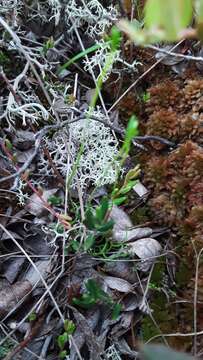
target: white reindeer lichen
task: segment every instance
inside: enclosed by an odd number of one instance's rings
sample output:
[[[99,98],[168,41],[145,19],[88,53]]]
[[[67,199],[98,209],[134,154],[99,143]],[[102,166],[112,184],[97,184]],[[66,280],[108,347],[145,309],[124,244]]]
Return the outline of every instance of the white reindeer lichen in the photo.
[[[67,25],[68,25],[69,30],[67,31],[71,32],[75,26],[76,28],[80,28],[84,25],[86,25],[86,33],[93,38],[97,36],[101,36],[110,25],[112,25],[112,22],[117,20],[118,16],[118,13],[115,7],[111,6],[104,8],[101,3],[97,0],[85,1],[81,0],[80,4],[75,0],[70,0],[66,6]],[[74,21],[74,26],[72,25]]]
[[[119,163],[116,159],[118,155],[118,142],[113,136],[110,129],[102,123],[99,122],[92,119],[84,118],[84,119],[72,124],[70,124],[68,129],[60,131],[51,139],[45,138],[45,142],[57,168],[64,177],[68,174],[70,175],[75,163],[81,143],[83,143],[84,147],[77,170],[76,175],[73,179],[71,186],[75,188],[77,180],[83,190],[88,184],[93,184],[97,186],[114,183],[116,180]],[[48,173],[52,172],[47,161],[41,153],[40,168],[40,173],[48,172]],[[105,118],[103,114],[98,109],[91,114],[101,119]],[[69,154],[68,151],[68,142],[69,144]]]

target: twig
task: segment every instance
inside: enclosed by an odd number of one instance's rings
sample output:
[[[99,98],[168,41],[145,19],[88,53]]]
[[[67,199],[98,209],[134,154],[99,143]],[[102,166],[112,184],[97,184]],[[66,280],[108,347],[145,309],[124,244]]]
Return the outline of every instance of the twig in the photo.
[[[52,130],[57,130],[64,127],[65,126],[76,122],[84,119],[86,115],[85,114],[82,116],[80,116],[76,118],[71,121],[69,120],[65,120],[65,121],[55,125],[50,125],[46,126],[35,134],[35,148],[33,152],[30,156],[26,161],[22,167],[18,169],[15,173],[6,177],[0,179],[0,183],[7,181],[19,176],[26,171],[36,156],[38,152],[43,138],[46,134],[48,132]],[[133,143],[134,145],[142,150],[146,150],[142,145],[136,142],[136,140],[139,141],[152,141],[150,140],[158,141],[166,145],[171,147],[175,147],[176,145],[172,142],[168,141],[168,140],[158,136],[148,135],[144,135],[146,136],[136,136],[134,139]],[[124,137],[125,133],[125,131],[108,123],[104,120],[100,118],[91,115],[91,119],[100,122],[106,126],[110,128],[119,134],[123,137]]]
[[[47,156],[49,162],[51,167],[53,170],[53,171],[58,179],[58,180],[63,187],[65,186],[65,182],[63,178],[55,165],[48,149],[49,148],[44,148],[43,151],[45,155],[46,156]]]
[[[162,336],[167,337],[186,337],[199,336],[203,335],[203,330],[202,330],[198,332],[182,333],[178,332],[174,333],[163,334],[159,334],[155,335],[148,340],[147,340],[145,344],[146,344]]]
[[[12,94],[17,104],[18,103],[20,106],[20,99],[19,95],[17,95],[15,91],[9,81],[6,75],[3,70],[3,68],[1,68],[0,75],[6,84],[8,89]]]
[[[41,327],[44,319],[44,315],[41,315],[37,321],[34,325],[29,334],[25,337],[23,341],[21,341],[15,348],[10,351],[4,359],[5,360],[10,360],[14,359],[14,356],[18,354],[17,353],[25,348],[34,337],[38,334]]]
[[[164,138],[159,136],[150,135],[147,135],[143,136],[137,136],[133,139],[145,142],[148,141],[156,141],[171,147],[175,147],[177,145],[172,142]]]
[[[165,56],[157,61],[151,66],[137,79],[130,85],[127,89],[114,103],[108,111],[109,114],[115,107],[130,91],[131,90],[148,74],[160,63],[162,62],[162,60],[168,55],[165,55]],[[171,48],[171,52],[172,51],[178,47],[181,43],[185,41],[184,38],[183,40],[179,41],[176,45]]]
[[[168,55],[172,57],[181,58],[184,60],[194,61],[203,62],[203,57],[199,56],[185,55],[180,53],[172,52],[172,51],[157,47],[153,45],[147,45],[146,48],[149,48],[158,52]],[[166,57],[164,56],[160,59],[162,60]]]
[[[60,317],[63,321],[64,323],[64,318],[54,297],[45,280],[41,273],[33,261],[23,248],[13,236],[0,222],[0,226],[3,230],[9,237],[19,249],[26,257],[34,269],[38,274],[42,282],[50,297]]]
[[[2,17],[0,15],[0,23],[8,32],[11,36],[16,44],[17,47],[24,56],[27,61],[29,64],[43,92],[55,116],[58,123],[60,122],[60,119],[57,112],[55,110],[53,106],[52,101],[42,81],[40,76],[37,71],[33,63],[33,61],[25,50],[21,43],[20,38],[16,35],[18,34],[14,33],[10,26],[6,23]]]

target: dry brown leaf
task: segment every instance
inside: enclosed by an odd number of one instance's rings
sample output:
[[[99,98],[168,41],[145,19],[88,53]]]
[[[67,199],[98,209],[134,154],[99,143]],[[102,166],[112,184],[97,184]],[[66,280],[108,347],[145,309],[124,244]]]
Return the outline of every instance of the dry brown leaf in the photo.
[[[0,290],[0,317],[2,317],[9,313],[17,304],[22,298],[32,290],[32,286],[30,282],[28,281],[19,281],[21,282],[17,282],[13,285],[8,285],[4,287]]]
[[[160,254],[162,248],[158,241],[152,238],[144,238],[128,244],[128,253],[134,256],[135,255],[140,258],[143,262],[139,265],[139,269],[143,271],[148,271],[150,267],[153,263],[155,259],[150,259],[157,256]]]
[[[103,277],[104,281],[108,287],[114,290],[116,290],[120,292],[129,293],[127,292],[133,291],[133,286],[128,282],[127,281],[120,278],[113,277],[109,276],[105,276]]]
[[[113,234],[112,237],[113,241],[118,242],[126,242],[143,238],[150,236],[151,236],[152,232],[152,229],[148,227],[137,228],[133,228],[133,225],[128,215],[123,210],[116,206],[113,206],[113,207],[110,214],[110,218],[114,220]]]
[[[38,217],[42,216],[47,210],[45,206],[42,201],[38,195],[34,193],[29,199],[25,207],[26,210],[33,215],[34,215]],[[41,195],[44,200],[47,201],[51,195],[54,195],[59,190],[55,188],[54,189],[46,190],[45,189]]]

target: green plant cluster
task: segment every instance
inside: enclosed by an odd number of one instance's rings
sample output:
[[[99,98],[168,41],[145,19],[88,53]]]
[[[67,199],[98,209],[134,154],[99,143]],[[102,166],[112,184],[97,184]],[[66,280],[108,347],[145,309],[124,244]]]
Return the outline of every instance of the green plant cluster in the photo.
[[[90,279],[85,283],[86,291],[86,292],[82,294],[80,298],[73,298],[73,304],[77,305],[85,309],[88,309],[97,304],[100,303],[107,305],[112,311],[112,319],[117,319],[120,313],[121,309],[121,304],[117,303],[115,303],[112,299],[107,293],[102,290],[100,285],[96,283],[96,281],[92,279]]]

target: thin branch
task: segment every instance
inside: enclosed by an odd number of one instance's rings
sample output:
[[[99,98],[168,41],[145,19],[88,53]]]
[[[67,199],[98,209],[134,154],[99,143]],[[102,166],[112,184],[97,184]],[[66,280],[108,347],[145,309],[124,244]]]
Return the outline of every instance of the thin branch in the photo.
[[[22,53],[29,64],[41,88],[55,116],[58,123],[60,122],[60,119],[58,114],[55,110],[53,106],[52,101],[42,81],[40,76],[37,71],[33,63],[33,59],[31,59],[29,55],[25,50],[21,43],[21,41],[19,37],[18,37],[16,33],[14,33],[10,26],[6,23],[2,17],[0,15],[0,23],[11,36],[16,44],[17,47],[21,53]]]
[[[151,45],[147,45],[146,48],[149,48],[156,51],[167,55],[173,57],[173,56],[177,58],[182,58],[184,60],[195,61],[199,62],[203,62],[203,57],[199,56],[186,55],[179,53],[178,53],[168,50]],[[161,56],[161,62],[165,57],[164,55],[162,58]]]
[[[137,85],[141,80],[155,68],[158,64],[162,62],[162,60],[168,55],[165,55],[165,56],[157,61],[151,66],[137,79],[130,85],[127,89],[114,103],[108,111],[109,114],[121,100]],[[184,39],[183,39],[174,46],[172,47],[170,52],[176,49],[179,45],[185,41]]]
[[[52,130],[57,130],[64,127],[65,126],[79,121],[84,119],[86,115],[85,114],[82,116],[80,116],[76,118],[71,121],[69,120],[64,120],[66,121],[59,123],[61,124],[50,125],[46,126],[35,134],[35,147],[33,152],[21,168],[19,168],[17,172],[6,177],[0,179],[0,183],[11,180],[12,179],[18,177],[27,170],[30,165],[36,156],[38,152],[43,138],[46,134],[48,132]],[[166,145],[171,147],[175,147],[176,145],[172,142],[168,141],[168,140],[158,136],[148,135],[144,136],[136,136],[134,139],[133,143],[134,145],[142,150],[147,150],[140,144],[136,142],[139,141],[151,141],[151,140],[160,142]],[[125,131],[113,125],[108,123],[104,120],[95,116],[91,115],[91,119],[100,122],[106,126],[110,128],[123,137],[125,136]]]

